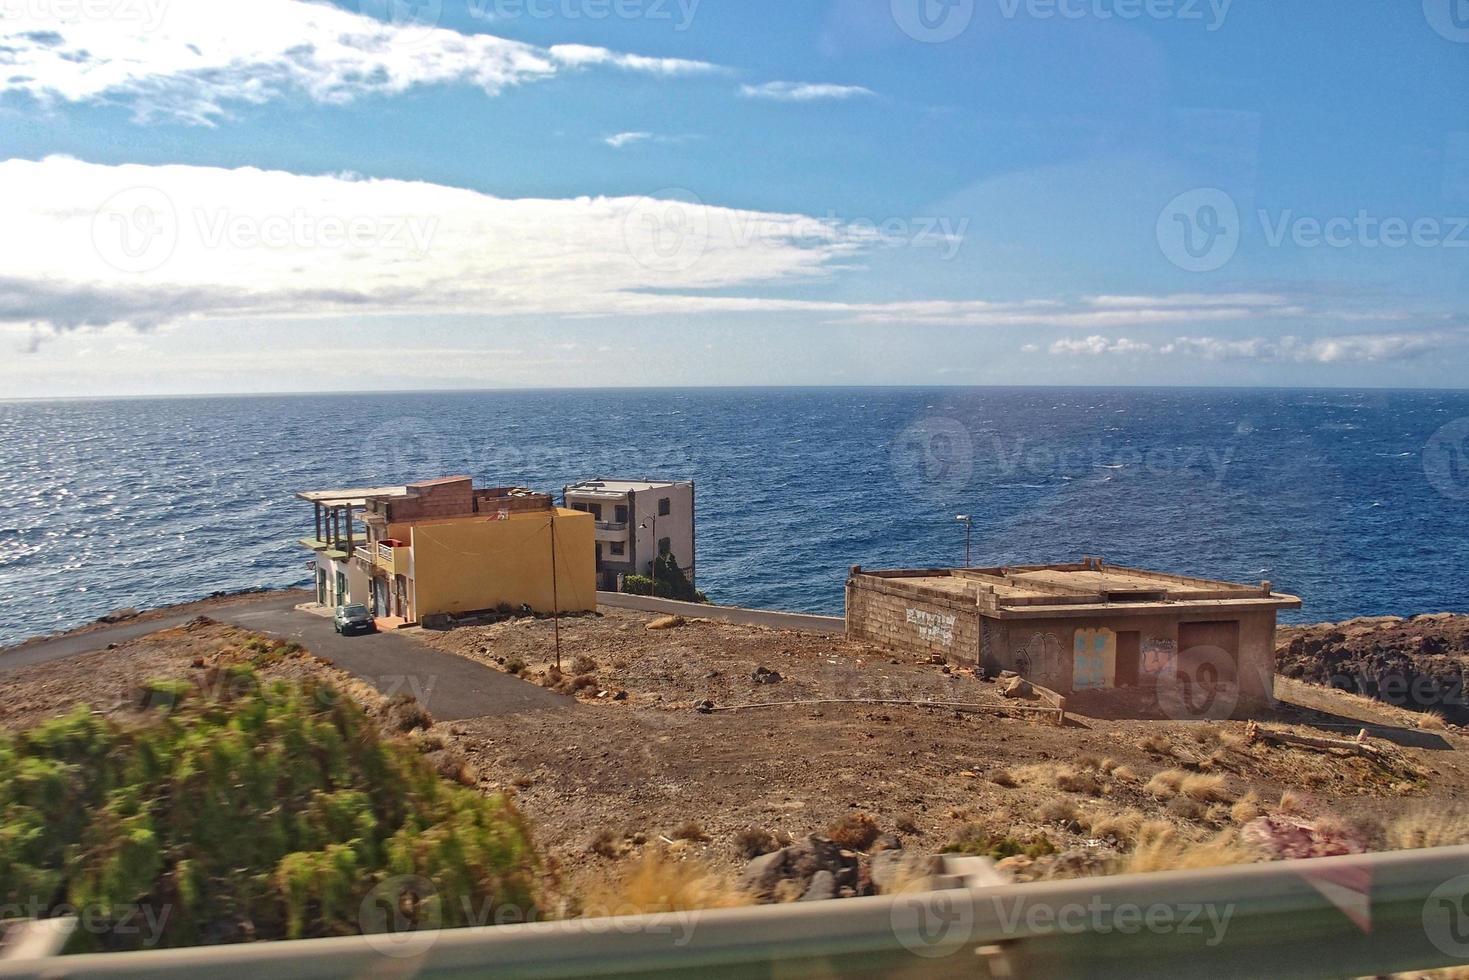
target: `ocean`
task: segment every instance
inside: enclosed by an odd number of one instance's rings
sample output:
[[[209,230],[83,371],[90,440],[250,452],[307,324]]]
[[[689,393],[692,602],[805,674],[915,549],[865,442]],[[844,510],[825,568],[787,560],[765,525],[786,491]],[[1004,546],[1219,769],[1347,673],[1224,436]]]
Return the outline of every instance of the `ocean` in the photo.
[[[293,497],[297,490],[396,484],[441,475],[472,474],[480,484],[525,486],[551,491],[592,476],[686,478],[698,481],[698,585],[719,603],[840,615],[846,569],[954,565],[964,561],[963,513],[973,518],[973,561],[984,565],[1067,561],[1094,554],[1112,562],[1249,582],[1267,581],[1306,600],[1295,621],[1469,609],[1469,392],[1191,389],[853,389],[547,390],[540,391],[0,402],[0,645],[87,622],[119,606],[150,607],[234,590],[305,585],[308,554],[296,542],[312,528],[311,507]]]

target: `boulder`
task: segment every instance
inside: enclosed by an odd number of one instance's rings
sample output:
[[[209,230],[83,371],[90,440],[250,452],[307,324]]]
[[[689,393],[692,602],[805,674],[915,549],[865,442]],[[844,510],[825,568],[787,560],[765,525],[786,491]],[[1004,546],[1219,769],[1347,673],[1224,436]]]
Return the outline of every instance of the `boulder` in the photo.
[[[777,672],[761,666],[752,673],[752,679],[757,684],[776,684],[781,682],[783,678],[781,674]]]
[[[1003,681],[1000,687],[1000,693],[1003,697],[1013,699],[1030,699],[1035,697],[1034,687],[1023,678],[1016,676]]]
[[[655,619],[649,623],[646,628],[649,630],[667,630],[681,627],[686,625],[686,621],[681,616],[671,615]]]
[[[830,871],[822,870],[814,874],[809,885],[799,901],[819,901],[835,899],[838,891],[835,877]]]
[[[857,854],[843,849],[827,838],[813,835],[779,850],[756,858],[747,865],[739,880],[740,887],[764,902],[770,902],[779,894],[788,892],[803,897],[810,893],[818,875],[824,873],[830,877],[830,888],[823,877],[816,894],[834,898],[849,888],[855,895],[861,887],[860,860]]]

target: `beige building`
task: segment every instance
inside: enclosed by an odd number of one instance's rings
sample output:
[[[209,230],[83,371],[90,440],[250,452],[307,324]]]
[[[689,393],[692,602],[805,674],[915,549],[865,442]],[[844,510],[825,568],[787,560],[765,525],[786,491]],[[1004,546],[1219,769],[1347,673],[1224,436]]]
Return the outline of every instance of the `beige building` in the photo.
[[[641,480],[595,479],[564,488],[564,505],[572,510],[590,513],[596,521],[596,564],[599,589],[617,592],[621,575],[651,576],[654,557],[671,553],[691,584],[696,584],[696,499],[694,483]]]
[[[1164,683],[1173,691],[1196,684],[1233,686],[1240,710],[1258,710],[1273,699],[1274,639],[1278,610],[1301,608],[1301,599],[1273,592],[1269,582],[1251,586],[1105,565],[1099,558],[1078,564],[976,569],[870,571],[854,568],[846,586],[847,634],[894,649],[944,657],[957,664],[981,666],[991,673],[1009,669],[1060,694],[1132,688],[1156,696]]]
[[[316,537],[302,540],[302,545],[314,553],[317,599],[322,605],[364,604],[383,625],[401,625],[441,617],[528,606],[539,613],[589,611],[595,609],[594,530],[590,515],[556,508],[552,496],[520,488],[475,488],[470,477],[458,476],[393,487],[302,492],[299,496],[313,505]]]

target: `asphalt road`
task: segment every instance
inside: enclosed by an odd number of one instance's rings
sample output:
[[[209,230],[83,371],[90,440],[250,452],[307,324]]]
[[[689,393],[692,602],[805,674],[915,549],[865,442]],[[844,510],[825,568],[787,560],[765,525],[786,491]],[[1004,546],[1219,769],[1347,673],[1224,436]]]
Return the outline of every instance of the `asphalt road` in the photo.
[[[391,697],[405,692],[416,697],[439,722],[544,710],[572,710],[575,701],[471,660],[430,648],[403,635],[391,632],[351,638],[337,635],[330,619],[295,610],[296,597],[266,596],[257,601],[236,604],[209,612],[212,619],[287,640],[293,640]],[[0,673],[103,650],[111,643],[119,643],[181,625],[194,618],[193,614],[117,625],[82,634],[57,637],[0,655]]]

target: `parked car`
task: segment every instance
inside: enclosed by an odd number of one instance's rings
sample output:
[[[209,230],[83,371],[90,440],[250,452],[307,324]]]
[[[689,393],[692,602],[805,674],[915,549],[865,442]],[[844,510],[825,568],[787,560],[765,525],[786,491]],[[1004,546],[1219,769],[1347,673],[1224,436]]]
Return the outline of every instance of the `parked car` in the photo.
[[[376,632],[375,620],[369,609],[363,604],[351,604],[338,607],[334,614],[334,626],[337,633],[348,636],[352,635]]]

